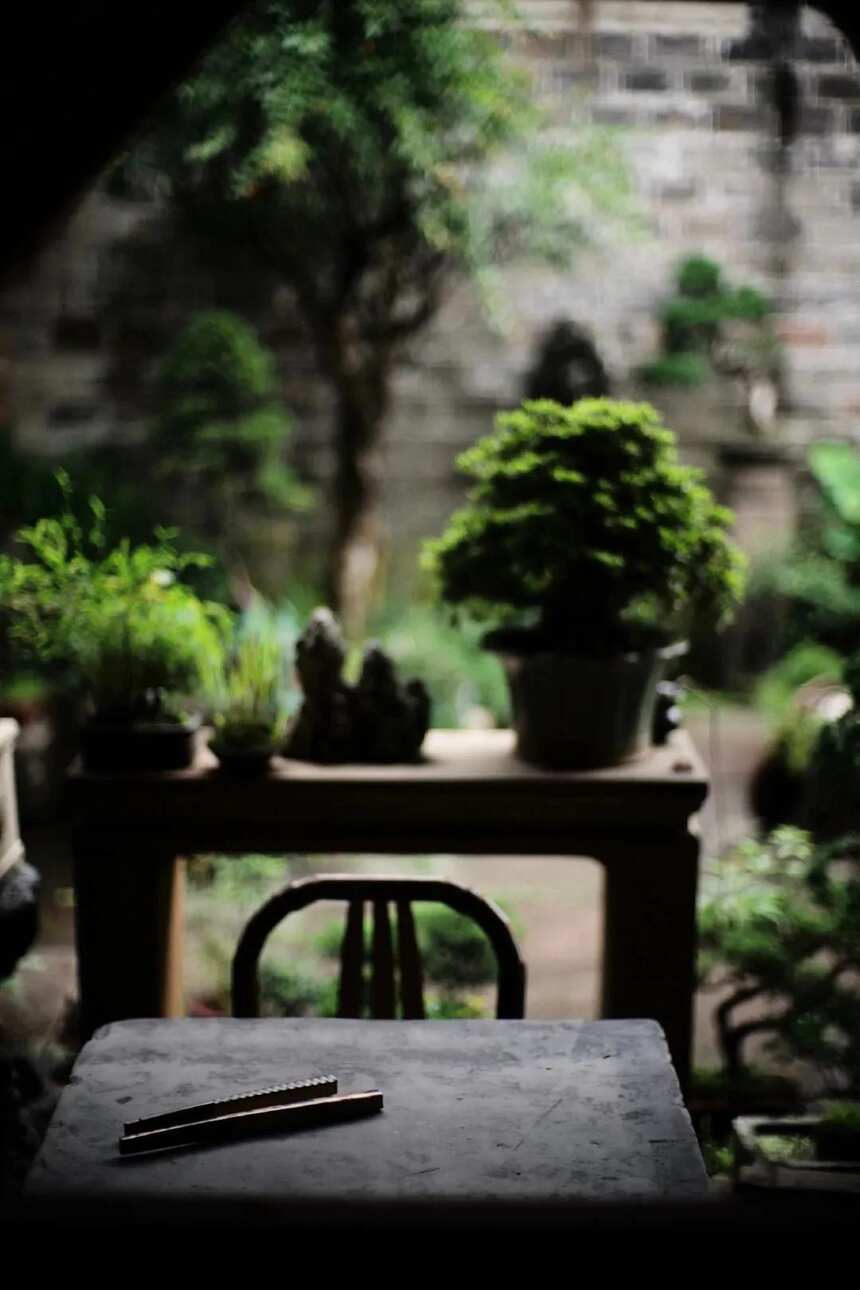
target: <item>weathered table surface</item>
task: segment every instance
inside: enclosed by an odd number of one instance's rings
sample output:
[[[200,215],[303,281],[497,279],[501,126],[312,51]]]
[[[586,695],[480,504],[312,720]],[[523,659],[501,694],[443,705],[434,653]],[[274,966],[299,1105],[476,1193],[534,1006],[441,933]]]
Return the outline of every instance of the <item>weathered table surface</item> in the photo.
[[[73,772],[68,787],[74,815],[75,885],[82,1025],[88,1034],[104,1023],[124,1018],[174,1016],[181,1011],[183,857],[203,852],[428,853],[587,856],[599,862],[605,870],[602,1016],[654,1018],[663,1026],[682,1085],[689,1073],[696,928],[696,896],[699,842],[689,823],[707,795],[708,775],[685,731],[623,766],[584,772],[553,772],[529,766],[514,756],[512,731],[433,730],[428,734],[421,764],[389,766],[322,766],[277,758],[269,775],[246,783],[224,778],[205,745],[188,771],[146,774]]]
[[[360,1200],[395,1207],[401,1202],[495,1203],[700,1200],[708,1193],[705,1170],[660,1028],[652,1021],[553,1022],[477,1021],[422,1022],[197,1019],[126,1021],[106,1026],[83,1048],[27,1184],[29,1202],[79,1203],[83,1196],[93,1204],[233,1200],[289,1214],[289,1205],[334,1205]],[[342,1093],[377,1087],[384,1093],[384,1112],[368,1119],[291,1134],[145,1156],[119,1158],[116,1141],[124,1120],[320,1073],[338,1075]]]

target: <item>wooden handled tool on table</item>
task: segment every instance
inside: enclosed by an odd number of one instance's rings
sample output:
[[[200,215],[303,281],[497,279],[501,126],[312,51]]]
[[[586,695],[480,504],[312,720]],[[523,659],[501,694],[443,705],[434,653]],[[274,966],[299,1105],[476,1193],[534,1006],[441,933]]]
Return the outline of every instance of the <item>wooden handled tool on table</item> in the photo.
[[[235,1140],[269,1132],[306,1128],[362,1117],[383,1110],[383,1094],[377,1090],[337,1095],[338,1081],[332,1076],[320,1076],[143,1118],[125,1124],[117,1145],[122,1156],[170,1148]]]

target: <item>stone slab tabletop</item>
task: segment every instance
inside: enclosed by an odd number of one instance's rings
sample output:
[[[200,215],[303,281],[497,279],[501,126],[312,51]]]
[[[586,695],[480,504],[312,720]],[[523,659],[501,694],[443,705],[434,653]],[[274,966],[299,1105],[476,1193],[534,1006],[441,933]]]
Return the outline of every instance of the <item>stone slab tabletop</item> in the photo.
[[[28,1181],[30,1203],[177,1201],[325,1204],[372,1202],[524,1203],[600,1201],[697,1200],[708,1194],[705,1170],[661,1030],[654,1021],[404,1021],[188,1019],[122,1021],[103,1027],[82,1050]],[[376,1088],[384,1093],[384,1112],[371,1118],[289,1134],[136,1157],[119,1157],[116,1143],[123,1121],[325,1072],[339,1077],[341,1093]]]

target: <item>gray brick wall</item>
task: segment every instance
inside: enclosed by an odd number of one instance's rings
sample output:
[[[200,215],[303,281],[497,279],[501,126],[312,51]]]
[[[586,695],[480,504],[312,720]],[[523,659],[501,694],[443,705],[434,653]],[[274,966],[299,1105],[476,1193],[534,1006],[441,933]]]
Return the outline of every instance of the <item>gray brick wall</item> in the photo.
[[[785,191],[792,237],[777,203],[765,66],[746,46],[747,6],[726,4],[520,0],[530,29],[513,37],[500,31],[514,58],[530,67],[557,138],[575,140],[582,127],[610,127],[632,170],[644,227],[637,236],[597,237],[568,275],[520,264],[505,273],[507,321],[501,332],[490,327],[470,290],[457,289],[431,328],[413,344],[397,373],[386,448],[386,506],[400,570],[411,570],[416,541],[437,528],[462,493],[451,462],[459,449],[490,428],[494,411],[516,402],[540,332],[555,317],[566,315],[590,328],[620,393],[639,393],[631,374],[657,343],[654,313],[680,257],[701,251],[722,263],[736,280],[752,281],[775,299],[785,352],[786,400],[779,433],[797,443],[818,435],[853,433],[860,414],[860,373],[856,358],[860,319],[860,75],[843,39],[819,14],[805,10],[798,68],[804,106]],[[136,436],[146,429],[142,396],[153,359],[153,337],[180,323],[192,305],[209,305],[182,263],[162,263],[154,237],[154,263],[128,287],[134,309],[121,338],[106,325],[102,305],[115,286],[113,244],[153,219],[150,209],[92,193],[29,279],[0,299],[0,396],[22,440],[41,451],[115,435]],[[279,299],[268,309],[248,299],[248,311],[279,346],[285,390],[298,419],[297,458],[320,479],[330,470],[329,401],[294,327],[288,300]],[[731,390],[711,390],[700,402],[673,394],[664,409],[682,436],[687,458],[711,464],[714,444],[739,429]],[[476,4],[474,21],[492,22]]]

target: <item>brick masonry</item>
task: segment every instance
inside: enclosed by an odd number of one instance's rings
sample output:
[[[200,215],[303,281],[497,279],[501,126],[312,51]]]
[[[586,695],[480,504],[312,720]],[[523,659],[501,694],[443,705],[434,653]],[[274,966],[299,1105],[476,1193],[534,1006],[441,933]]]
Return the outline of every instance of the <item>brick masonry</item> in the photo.
[[[417,539],[436,530],[463,491],[451,463],[456,452],[491,427],[493,412],[517,401],[540,333],[561,315],[589,326],[620,393],[639,393],[631,374],[656,344],[654,314],[680,257],[701,252],[718,260],[735,280],[752,281],[775,299],[785,354],[785,400],[779,433],[796,444],[816,436],[854,433],[860,408],[860,372],[856,359],[860,328],[860,74],[842,37],[820,14],[806,9],[796,68],[804,95],[799,132],[784,187],[774,160],[766,65],[749,41],[746,5],[557,0],[520,0],[529,30],[499,33],[516,61],[529,66],[556,138],[576,140],[583,128],[603,130],[629,161],[641,216],[636,230],[601,227],[569,275],[521,264],[504,273],[504,326],[491,328],[470,289],[457,288],[431,328],[412,344],[395,376],[395,394],[385,450],[387,516],[396,541],[395,568],[409,578]],[[183,266],[160,257],[156,225],[150,266],[123,287],[129,309],[120,335],[104,318],[104,302],[117,293],[114,247],[135,230],[153,224],[152,209],[92,192],[28,279],[0,299],[0,403],[12,416],[19,439],[40,451],[145,432],[145,388],[157,343],[196,308],[211,304]],[[296,331],[289,300],[249,300],[237,282],[236,300],[279,348],[286,396],[297,413],[297,456],[305,469],[322,479],[330,472],[329,398]],[[687,458],[711,466],[716,443],[741,431],[737,412],[726,390],[656,399],[680,433]]]

